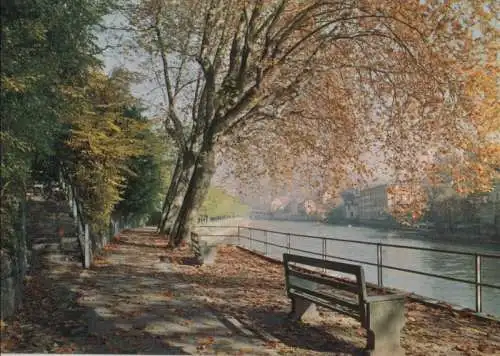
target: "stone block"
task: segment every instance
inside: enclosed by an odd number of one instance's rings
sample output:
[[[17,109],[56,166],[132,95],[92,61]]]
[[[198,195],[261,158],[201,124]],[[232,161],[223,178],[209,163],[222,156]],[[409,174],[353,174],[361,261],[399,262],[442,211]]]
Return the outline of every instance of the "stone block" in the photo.
[[[396,356],[403,356],[406,354],[400,344],[400,333],[405,323],[404,310],[404,298],[399,299],[373,301],[367,304],[367,322],[365,327],[367,328],[367,346],[365,350],[366,354],[372,356],[383,356],[387,355]]]
[[[6,278],[8,278],[12,276],[14,268],[12,259],[6,252],[2,252],[0,256],[0,262],[1,268],[0,272],[2,280]]]
[[[213,245],[209,245],[205,242],[201,247],[201,260],[202,264],[210,265],[214,263],[217,255],[217,246]]]
[[[10,316],[15,312],[16,306],[16,295],[15,280],[12,276],[8,278],[3,278],[1,281],[1,318],[4,319]]]
[[[319,318],[319,315],[317,311],[316,304],[308,300],[295,295],[291,295],[292,305],[292,310],[290,314],[289,313],[289,318],[295,321],[302,321],[306,322],[315,320]]]

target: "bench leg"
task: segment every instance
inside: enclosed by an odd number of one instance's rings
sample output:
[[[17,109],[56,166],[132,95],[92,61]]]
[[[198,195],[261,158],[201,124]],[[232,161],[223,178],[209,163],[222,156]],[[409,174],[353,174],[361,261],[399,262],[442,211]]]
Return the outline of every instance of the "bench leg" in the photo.
[[[400,332],[403,327],[405,322],[404,313],[404,299],[396,300],[380,301],[367,304],[367,346],[365,350],[366,355],[375,356],[383,356],[387,355],[396,356],[403,356],[406,354],[400,344]]]
[[[297,321],[301,320],[302,321],[313,320],[319,317],[316,306],[313,302],[297,296],[291,296],[292,304],[292,310],[289,316],[292,320]]]

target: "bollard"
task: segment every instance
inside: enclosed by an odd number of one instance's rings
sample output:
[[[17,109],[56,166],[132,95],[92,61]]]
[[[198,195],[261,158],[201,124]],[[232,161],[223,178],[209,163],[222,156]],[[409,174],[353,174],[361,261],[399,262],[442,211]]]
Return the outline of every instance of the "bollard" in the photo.
[[[84,268],[86,268],[86,269],[90,267],[90,248],[89,229],[89,225],[87,224],[85,224],[84,237]]]

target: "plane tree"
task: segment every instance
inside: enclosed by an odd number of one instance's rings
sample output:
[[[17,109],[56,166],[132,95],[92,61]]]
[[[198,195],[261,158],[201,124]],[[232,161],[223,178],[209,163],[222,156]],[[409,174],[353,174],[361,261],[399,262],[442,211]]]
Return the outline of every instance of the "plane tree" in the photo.
[[[262,170],[263,165],[281,179],[291,175],[289,170],[305,159],[311,160],[329,180],[338,181],[347,169],[366,172],[366,165],[359,163],[362,152],[375,147],[375,154],[383,154],[397,170],[412,172],[414,157],[425,153],[431,143],[453,137],[459,126],[459,99],[462,92],[461,76],[454,71],[464,62],[470,37],[468,18],[453,4],[440,2],[351,0],[347,1],[318,0],[305,2],[298,0],[249,1],[235,0],[146,0],[128,7],[129,22],[134,32],[138,51],[147,58],[144,64],[163,95],[161,110],[165,130],[175,142],[178,159],[165,199],[160,229],[169,231],[172,245],[177,246],[188,234],[217,167],[217,157],[239,161],[240,170],[252,175]],[[459,3],[477,4],[471,1],[455,1]]]

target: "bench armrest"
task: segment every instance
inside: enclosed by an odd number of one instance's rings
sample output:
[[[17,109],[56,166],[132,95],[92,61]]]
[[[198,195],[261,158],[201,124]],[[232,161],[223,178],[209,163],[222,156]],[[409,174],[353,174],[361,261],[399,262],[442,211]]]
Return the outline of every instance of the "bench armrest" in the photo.
[[[406,295],[404,294],[389,294],[387,295],[382,295],[372,296],[368,296],[365,301],[367,303],[374,303],[384,301],[393,300],[397,300],[404,299]]]

